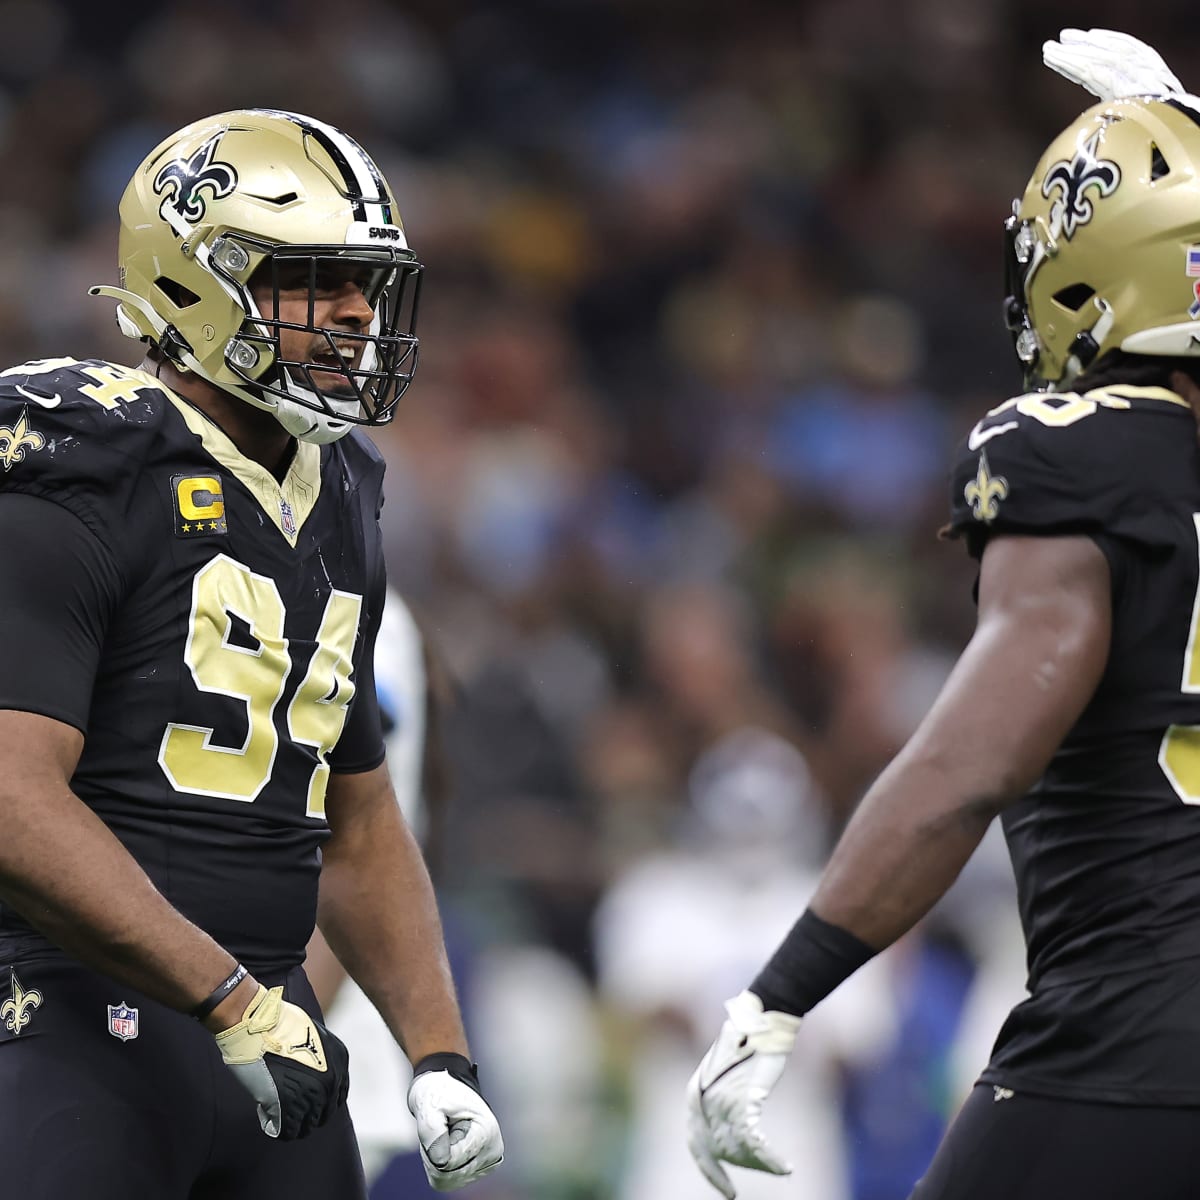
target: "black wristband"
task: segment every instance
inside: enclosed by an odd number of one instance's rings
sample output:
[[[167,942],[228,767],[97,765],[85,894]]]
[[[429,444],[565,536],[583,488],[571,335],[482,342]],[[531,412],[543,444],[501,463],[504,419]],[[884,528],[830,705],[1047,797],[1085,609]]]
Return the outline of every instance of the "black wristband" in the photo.
[[[226,979],[222,981],[208,997],[193,1008],[189,1014],[195,1020],[202,1021],[233,991],[248,974],[247,968],[239,962],[235,968]]]
[[[803,1016],[841,983],[875,955],[877,951],[850,933],[821,919],[807,908],[749,988],[763,1003],[764,1009]]]
[[[422,1058],[413,1068],[413,1079],[427,1072],[445,1070],[454,1078],[472,1088],[477,1094],[482,1095],[478,1080],[477,1065],[472,1063],[463,1055],[455,1053],[433,1053]]]

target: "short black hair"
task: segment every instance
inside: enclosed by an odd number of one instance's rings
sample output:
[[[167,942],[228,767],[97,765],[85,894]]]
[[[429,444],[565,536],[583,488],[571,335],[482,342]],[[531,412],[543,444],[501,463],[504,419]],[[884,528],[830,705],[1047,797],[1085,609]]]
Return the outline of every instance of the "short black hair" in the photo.
[[[1174,371],[1181,371],[1200,386],[1200,357],[1170,356],[1158,356],[1130,353],[1116,349],[1107,353],[1092,366],[1072,381],[1070,390],[1080,392],[1113,385],[1170,387],[1170,377]]]

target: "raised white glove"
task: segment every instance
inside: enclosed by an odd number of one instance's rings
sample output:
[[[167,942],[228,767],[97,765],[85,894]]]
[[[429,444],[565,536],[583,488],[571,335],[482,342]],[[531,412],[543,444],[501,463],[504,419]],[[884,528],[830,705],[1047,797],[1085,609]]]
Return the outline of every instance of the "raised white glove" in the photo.
[[[421,1158],[430,1184],[437,1191],[456,1190],[488,1174],[503,1161],[503,1140],[497,1119],[479,1091],[473,1067],[461,1055],[431,1055],[416,1065],[414,1078],[408,1092],[408,1106],[416,1121]]]
[[[721,1161],[781,1175],[790,1174],[793,1167],[768,1147],[759,1125],[764,1103],[781,1075],[794,1043],[801,1018],[775,1011],[764,1012],[760,998],[747,990],[725,1003],[728,1018],[688,1084],[688,1144],[693,1157],[705,1177],[728,1200],[734,1200],[736,1191]]]
[[[1130,96],[1180,94],[1186,90],[1155,49],[1134,37],[1117,31],[1101,29],[1083,30],[1068,28],[1062,30],[1057,41],[1046,41],[1043,45],[1043,60],[1046,65],[1069,80],[1080,85],[1104,101]]]

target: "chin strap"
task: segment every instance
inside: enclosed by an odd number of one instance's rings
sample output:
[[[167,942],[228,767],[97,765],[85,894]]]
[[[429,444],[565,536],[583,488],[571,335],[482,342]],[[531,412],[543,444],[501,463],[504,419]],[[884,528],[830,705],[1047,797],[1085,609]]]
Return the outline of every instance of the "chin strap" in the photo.
[[[1073,340],[1064,367],[1063,375],[1051,390],[1061,391],[1069,387],[1078,376],[1089,368],[1098,356],[1100,347],[1111,331],[1115,321],[1115,314],[1110,304],[1100,296],[1093,296],[1091,303],[1099,315],[1089,330],[1080,331]]]

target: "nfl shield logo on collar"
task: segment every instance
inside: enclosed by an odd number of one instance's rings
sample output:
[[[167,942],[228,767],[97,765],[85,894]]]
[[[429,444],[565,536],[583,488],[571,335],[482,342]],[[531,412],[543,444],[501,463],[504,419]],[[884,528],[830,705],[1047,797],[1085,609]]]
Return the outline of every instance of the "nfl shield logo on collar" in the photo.
[[[138,1037],[138,1009],[129,1007],[122,1001],[117,1006],[107,1005],[109,1027],[109,1031],[111,1035],[125,1042]]]
[[[280,498],[281,527],[283,532],[289,537],[293,537],[296,533],[296,526],[294,512],[290,504],[287,500]]]

